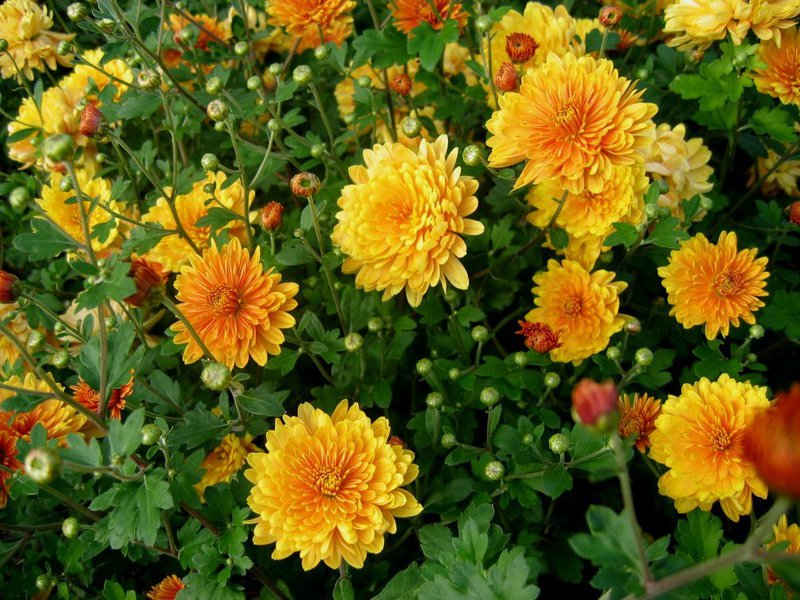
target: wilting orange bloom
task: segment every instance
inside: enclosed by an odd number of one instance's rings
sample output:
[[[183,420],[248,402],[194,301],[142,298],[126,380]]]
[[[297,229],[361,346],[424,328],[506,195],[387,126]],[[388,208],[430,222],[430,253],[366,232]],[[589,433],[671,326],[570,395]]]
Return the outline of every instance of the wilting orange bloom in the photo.
[[[284,209],[283,205],[275,201],[271,201],[261,209],[261,223],[265,230],[270,231],[275,231],[281,226]]]
[[[543,323],[533,323],[525,321],[517,321],[521,329],[516,332],[524,337],[525,346],[541,354],[547,353],[561,345],[558,337],[558,333],[553,331],[549,326]]]
[[[147,594],[148,600],[175,600],[176,597],[179,591],[186,588],[181,579],[174,575],[170,575],[152,588]]]
[[[779,393],[773,406],[756,417],[745,432],[744,439],[744,450],[747,457],[754,465],[760,477],[772,489],[800,500],[800,447],[796,444],[800,438],[800,383],[794,383],[789,392]]]
[[[23,77],[30,80],[34,79],[34,70],[44,71],[45,67],[53,70],[59,66],[70,66],[70,56],[62,56],[57,53],[58,44],[62,41],[71,41],[75,34],[63,34],[52,31],[53,19],[50,11],[31,0],[6,0],[0,7],[0,39],[4,39],[8,44],[7,50],[0,54],[0,73],[3,78],[18,77],[17,68]]]
[[[764,65],[755,69],[753,79],[759,92],[778,98],[783,104],[800,104],[800,29],[796,26],[782,33],[780,46],[773,40],[761,43],[758,48],[758,55]]]
[[[125,302],[135,307],[150,308],[160,305],[166,290],[166,286],[169,276],[160,263],[148,260],[142,257],[136,257],[131,260],[129,275],[133,280],[136,286],[136,292],[127,298]]]
[[[702,233],[682,243],[680,249],[672,251],[667,265],[658,269],[658,273],[668,294],[668,301],[672,306],[670,313],[686,329],[703,324],[707,339],[714,339],[720,332],[727,337],[731,325],[738,328],[740,320],[750,324],[755,323],[754,312],[765,304],[759,298],[769,295],[764,289],[769,274],[766,270],[767,257],[756,259],[757,249],[737,250],[737,235],[732,232],[722,232],[716,245],[709,242]]]
[[[236,473],[241,469],[245,462],[248,453],[259,450],[256,446],[252,444],[252,435],[246,435],[242,438],[235,434],[231,433],[224,437],[219,446],[210,452],[202,462],[201,468],[205,470],[200,481],[194,487],[202,499],[205,489],[218,483],[229,482]]]
[[[767,495],[767,486],[759,477],[754,465],[746,455],[744,442],[745,432],[757,415],[770,407],[765,388],[734,380],[724,373],[715,383],[703,378],[695,384],[684,384],[679,396],[670,396],[662,406],[662,412],[655,422],[656,430],[650,434],[651,445],[650,456],[670,469],[659,479],[659,493],[673,499],[678,512],[685,513],[697,508],[708,511],[717,500],[728,517],[734,521],[751,512],[753,494],[764,499]]]
[[[535,274],[533,280],[536,285],[533,289],[535,308],[525,315],[526,321],[543,323],[558,333],[561,345],[551,351],[550,358],[556,362],[572,362],[576,365],[582,360],[606,348],[612,335],[623,328],[624,318],[618,314],[619,304],[618,296],[628,285],[623,282],[614,282],[615,273],[601,270],[591,273],[578,263],[570,260],[559,261],[549,260],[546,271]]]
[[[584,426],[601,430],[616,425],[617,413],[617,403],[618,393],[616,385],[611,381],[605,381],[600,383],[588,378],[583,378],[573,388],[571,392],[571,412],[574,420]]]
[[[389,443],[390,427],[388,420],[382,416],[373,422],[355,403],[350,407],[344,399],[330,416],[308,403],[299,405],[298,416],[287,416],[276,420],[274,429],[266,434],[266,453],[250,453],[247,458],[250,467],[244,475],[254,484],[247,502],[256,515],[253,542],[259,545],[276,543],[272,559],[283,559],[298,551],[306,571],[323,561],[331,568],[338,568],[343,560],[356,568],[362,568],[367,554],[383,550],[385,533],[396,533],[396,518],[413,517],[423,509],[411,493],[401,488],[413,482],[418,474],[418,467],[413,463],[414,453],[401,445]]]
[[[746,18],[747,6],[743,0],[679,0],[666,7],[664,33],[675,34],[668,42],[668,46],[677,46],[680,50],[687,51],[697,50],[705,51],[712,43],[724,39],[729,32],[735,44],[739,44],[748,33],[749,23],[741,21]]]
[[[125,408],[127,399],[132,394],[134,380],[132,375],[130,381],[119,388],[112,390],[107,405],[107,414],[112,418],[120,420],[122,411]],[[100,394],[84,381],[80,380],[77,384],[71,387],[75,401],[81,404],[91,411],[96,413],[99,408]]]
[[[479,235],[485,229],[480,222],[468,218],[477,208],[477,181],[471,177],[462,176],[456,164],[458,152],[454,149],[448,153],[448,138],[442,135],[433,143],[422,140],[417,152],[397,143],[377,145],[363,153],[365,166],[352,166],[348,172],[354,183],[343,188],[338,203],[340,209],[331,239],[347,257],[341,269],[346,273],[356,273],[356,286],[368,291],[383,291],[384,301],[404,290],[410,305],[417,306],[431,286],[450,284],[459,289],[466,289],[470,280],[460,259],[466,254],[466,245],[461,235]]]
[[[281,275],[270,270],[264,274],[258,246],[252,256],[235,238],[219,249],[215,243],[200,256],[192,256],[189,265],[183,267],[175,282],[179,309],[216,360],[232,368],[236,366],[242,368],[252,359],[261,366],[266,364],[268,355],[278,355],[285,338],[282,330],[293,326],[296,320],[288,313],[298,305],[294,298],[299,290],[297,283],[281,282]],[[203,357],[203,350],[181,320],[171,326],[176,344],[187,344],[182,357],[187,365]]]
[[[578,58],[571,54],[561,57],[550,53],[545,64],[524,74],[519,93],[509,92],[500,97],[500,110],[495,112],[486,125],[491,135],[486,144],[493,149],[488,160],[492,167],[504,167],[528,160],[516,183],[515,188],[549,179],[559,180],[562,187],[575,195],[587,190],[594,193],[600,192],[612,166],[631,165],[642,161],[638,151],[654,141],[655,127],[651,120],[657,110],[656,105],[639,101],[643,92],[635,89],[630,81],[619,75],[610,61],[586,56]]]
[[[618,426],[618,433],[623,439],[636,435],[635,446],[640,452],[644,453],[646,449],[651,446],[649,436],[655,429],[655,420],[661,413],[661,401],[646,394],[629,396],[625,394],[620,396],[618,400],[618,408],[620,415],[620,420]]]
[[[518,77],[516,69],[510,61],[502,63],[494,76],[494,84],[497,89],[503,92],[509,92],[517,89],[518,81]]]
[[[4,422],[0,422],[0,465],[15,472],[22,467],[22,463],[18,459],[17,443],[18,437],[13,430],[8,427]],[[4,469],[0,469],[0,509],[7,505],[11,474]]]
[[[406,34],[410,34],[413,29],[426,22],[435,30],[440,30],[444,25],[445,20],[457,20],[459,27],[465,26],[467,21],[467,13],[462,10],[461,4],[447,0],[395,0],[389,4],[396,28]]]
[[[350,35],[353,29],[351,12],[357,4],[354,0],[268,0],[266,8],[267,13],[270,17],[269,23],[275,27],[283,27],[287,33],[300,38],[298,51],[316,47],[328,42],[333,42],[339,47]]]
[[[800,554],[800,526],[793,524],[789,527],[786,515],[782,515],[778,521],[773,527],[773,540],[765,544],[764,548],[768,550],[777,544],[784,542],[788,542],[788,547],[784,548],[782,552]],[[769,586],[783,582],[768,564],[766,573]],[[792,594],[787,594],[787,598],[792,598]]]

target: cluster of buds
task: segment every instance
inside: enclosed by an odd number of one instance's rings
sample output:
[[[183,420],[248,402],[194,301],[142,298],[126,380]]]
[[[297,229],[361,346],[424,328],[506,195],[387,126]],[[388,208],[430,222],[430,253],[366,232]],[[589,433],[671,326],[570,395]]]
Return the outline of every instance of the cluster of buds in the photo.
[[[561,346],[559,339],[558,333],[554,332],[548,325],[539,322],[517,321],[521,329],[515,333],[524,336],[525,346],[541,354],[547,353]]]

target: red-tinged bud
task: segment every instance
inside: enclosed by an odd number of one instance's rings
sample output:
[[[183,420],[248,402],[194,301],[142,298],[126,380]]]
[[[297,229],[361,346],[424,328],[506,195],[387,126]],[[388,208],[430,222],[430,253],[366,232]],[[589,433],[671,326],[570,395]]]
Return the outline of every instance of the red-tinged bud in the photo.
[[[532,36],[522,33],[514,32],[506,37],[506,52],[511,61],[518,64],[524,63],[533,58],[539,45]]]
[[[409,94],[412,88],[412,81],[408,74],[400,73],[391,80],[389,85],[390,85],[391,90],[403,96]]]
[[[100,127],[102,120],[102,114],[92,103],[87,103],[81,115],[81,122],[79,130],[80,133],[85,136],[90,137],[96,134]]]
[[[524,340],[525,346],[541,354],[547,353],[561,346],[558,336],[548,325],[539,322],[533,323],[525,321],[517,321],[521,329],[515,333],[524,336]]]
[[[308,172],[301,172],[292,177],[290,184],[291,192],[296,196],[306,198],[311,196],[320,189],[320,182],[317,176]]]
[[[608,29],[613,29],[620,23],[622,16],[622,11],[619,7],[613,6],[604,6],[599,13],[599,20],[601,24],[604,27]]]
[[[776,401],[772,406],[764,410],[755,417],[745,431],[743,439],[744,456],[752,463],[761,479],[775,492],[786,494],[796,500],[800,500],[800,446],[796,443],[800,436],[800,381],[791,386],[790,391],[778,393]]]
[[[496,88],[504,92],[513,91],[517,89],[518,81],[518,76],[514,66],[510,61],[505,61],[500,67],[494,77],[494,81]]]
[[[789,207],[789,218],[790,222],[796,225],[800,225],[800,201],[794,201]]]
[[[572,389],[572,415],[574,420],[588,428],[607,433],[616,428],[618,419],[618,392],[615,384],[610,381],[599,383],[585,377]]]
[[[21,286],[19,279],[14,275],[0,269],[0,303],[5,304],[15,302],[19,295]]]
[[[142,308],[152,308],[159,305],[164,297],[168,276],[160,263],[149,261],[140,257],[132,259],[129,274],[136,286],[136,292],[124,300],[130,305]]]
[[[268,231],[274,231],[281,227],[284,210],[284,206],[275,201],[271,201],[261,209],[261,223],[264,229]]]

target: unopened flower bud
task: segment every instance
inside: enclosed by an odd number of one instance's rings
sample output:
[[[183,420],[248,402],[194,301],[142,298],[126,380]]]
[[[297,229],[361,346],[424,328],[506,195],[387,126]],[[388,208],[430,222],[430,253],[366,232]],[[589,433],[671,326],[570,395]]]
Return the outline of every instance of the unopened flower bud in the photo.
[[[461,375],[461,370],[455,367],[451,368],[448,372],[448,376],[450,380],[454,381],[458,379]]]
[[[53,587],[53,583],[52,579],[48,574],[42,574],[36,577],[35,584],[36,588],[41,591],[46,591]]]
[[[30,352],[34,353],[40,351],[43,347],[45,343],[45,336],[41,332],[37,331],[32,331],[27,341],[27,348]]]
[[[86,18],[88,14],[88,11],[85,5],[79,2],[71,3],[67,8],[67,15],[69,19],[73,22],[77,22]]]
[[[790,205],[788,210],[789,220],[792,224],[796,225],[800,225],[800,201],[795,201]]]
[[[363,336],[356,332],[352,332],[346,336],[344,342],[345,348],[348,352],[353,353],[358,352],[363,346]]]
[[[293,176],[290,183],[291,192],[296,196],[306,198],[310,197],[319,191],[321,185],[318,177],[312,173],[308,172],[302,172]]]
[[[412,88],[412,81],[409,75],[405,73],[400,73],[390,80],[390,88],[395,92],[402,96],[409,94]]]
[[[46,159],[54,163],[58,163],[71,158],[75,147],[73,138],[66,134],[52,135],[45,139],[43,146],[43,154]]]
[[[299,228],[296,228],[293,232],[293,237],[297,239],[301,239],[304,237],[304,233],[303,229]]]
[[[420,132],[422,128],[421,122],[415,117],[408,116],[402,121],[401,126],[402,131],[405,136],[411,138],[416,137]]]
[[[489,338],[489,332],[487,328],[483,326],[479,325],[474,327],[471,331],[471,335],[472,339],[476,342],[486,342]]]
[[[117,319],[114,315],[107,317],[104,319],[104,323],[107,330],[113,330],[117,327],[118,323]]]
[[[487,15],[482,15],[476,19],[475,24],[478,31],[482,33],[486,33],[492,29],[494,23],[491,17]]]
[[[213,124],[213,127],[215,131],[220,132],[225,132],[227,128],[227,126],[225,121],[218,121]]]
[[[516,366],[520,367],[524,367],[528,365],[529,361],[528,356],[526,352],[515,352],[513,356],[513,361]]]
[[[625,329],[628,333],[633,334],[641,333],[642,329],[642,322],[638,319],[632,319],[625,324]]]
[[[21,291],[21,284],[18,277],[3,270],[0,270],[0,304],[8,304],[16,301]]]
[[[368,330],[373,333],[376,333],[382,330],[384,325],[383,319],[379,317],[373,317],[368,320],[367,325]]]
[[[194,44],[195,36],[195,31],[193,26],[187,26],[180,30],[173,36],[173,40],[179,45],[186,47],[192,46]]]
[[[272,90],[276,87],[277,83],[277,79],[269,70],[265,70],[262,74],[261,79],[262,85],[268,90]],[[259,88],[255,88],[254,92],[256,90]]]
[[[14,189],[9,196],[9,204],[16,210],[21,210],[31,201],[31,195],[29,191],[26,187],[19,186]]]
[[[219,161],[216,155],[211,153],[205,153],[201,159],[201,167],[206,171],[212,171],[217,169],[219,165]]]
[[[102,120],[102,114],[93,103],[88,102],[81,113],[81,121],[79,131],[84,136],[90,137],[98,133]]]
[[[282,73],[283,68],[281,64],[279,63],[272,63],[268,68],[268,72],[274,76],[277,77]]]
[[[144,445],[150,446],[157,443],[163,434],[164,433],[160,427],[153,423],[144,425],[141,429],[142,441]]]
[[[551,372],[547,372],[544,377],[544,385],[548,388],[552,389],[556,388],[560,385],[561,381],[560,377],[557,373]]]
[[[229,387],[232,379],[230,369],[224,364],[216,362],[209,362],[204,368],[201,374],[201,381],[206,387],[214,391],[221,391]]]
[[[616,427],[618,416],[617,406],[618,392],[614,383],[610,381],[600,383],[584,377],[572,390],[572,416],[575,421],[587,427],[602,432],[607,432]]]
[[[484,474],[486,478],[492,481],[500,480],[503,476],[505,472],[505,468],[503,464],[498,461],[494,460],[487,463],[484,470]]]
[[[314,55],[317,60],[324,60],[329,56],[330,52],[329,48],[325,45],[321,45],[316,47],[314,51]]]
[[[203,191],[208,194],[211,195],[215,194],[216,188],[216,183],[214,182],[208,182],[210,183],[205,183],[203,186]]]
[[[73,184],[71,176],[65,176],[60,179],[58,186],[62,192],[69,192],[73,190]]]
[[[137,83],[142,89],[150,91],[158,89],[161,85],[161,75],[155,69],[142,69],[137,75]]]
[[[462,153],[462,159],[464,163],[468,166],[476,166],[481,163],[481,159],[482,155],[480,148],[476,145],[472,144],[465,147]]]
[[[416,364],[416,371],[421,377],[425,377],[430,374],[433,367],[432,360],[425,358],[419,360]]]
[[[99,29],[105,33],[109,33],[113,32],[117,24],[115,20],[106,18],[96,21],[96,25],[97,25]]]
[[[312,82],[313,77],[313,73],[311,69],[308,65],[300,65],[294,69],[292,76],[295,83],[301,86],[307,85]]]
[[[616,6],[603,6],[599,13],[599,21],[602,26],[608,29],[613,29],[619,24],[622,18],[622,10]]]
[[[533,58],[539,45],[534,38],[527,34],[518,32],[510,33],[506,38],[506,53],[513,63],[519,64],[524,63]]]
[[[440,443],[441,443],[442,447],[448,449],[452,448],[456,446],[458,442],[456,436],[452,433],[446,433],[442,435]]]
[[[518,77],[516,69],[510,61],[503,62],[494,76],[494,83],[496,88],[501,91],[507,92],[516,90],[518,85]]]
[[[281,227],[284,210],[283,205],[275,201],[271,201],[262,208],[261,213],[261,223],[263,228],[267,231],[274,231]]]
[[[525,346],[541,354],[545,354],[561,346],[558,335],[548,325],[538,322],[532,323],[528,321],[517,321],[520,328],[516,333],[523,336]]]
[[[441,407],[444,401],[443,395],[438,392],[432,392],[427,395],[426,399],[426,403],[428,407],[435,409]]]
[[[322,157],[325,151],[325,144],[314,144],[310,149],[310,155],[314,158],[318,158]]]
[[[247,89],[251,91],[256,91],[261,88],[263,82],[261,78],[257,76],[253,76],[247,79],[246,85]]]
[[[367,76],[361,76],[356,79],[356,84],[360,87],[365,89],[371,87],[372,84],[372,80]],[[390,85],[391,87],[391,82]]]
[[[659,207],[655,204],[646,204],[644,208],[644,213],[648,220],[653,220],[657,218],[659,214]]]
[[[606,355],[609,360],[616,361],[620,359],[621,355],[621,351],[619,347],[615,346],[611,346],[606,350]]]
[[[29,476],[31,480],[38,484],[45,484],[49,483],[59,476],[61,472],[62,462],[61,456],[54,450],[47,448],[33,448],[28,453],[25,459],[25,473]]]
[[[555,454],[559,455],[563,454],[568,450],[569,446],[569,438],[562,433],[556,433],[549,438],[548,443],[550,450]]]
[[[275,134],[281,131],[282,127],[281,119],[277,118],[271,118],[267,123],[267,128],[271,133]]]
[[[749,332],[749,337],[753,339],[760,339],[764,336],[765,332],[764,327],[759,324],[755,324],[750,327]]]
[[[644,347],[636,351],[635,356],[635,363],[641,367],[645,367],[649,366],[652,362],[654,357],[653,352],[648,348]]]
[[[56,47],[56,51],[59,56],[69,56],[72,52],[72,45],[68,42],[66,40],[62,40]]]
[[[234,52],[236,55],[241,57],[247,55],[250,49],[249,44],[245,41],[238,41],[234,46]]]
[[[227,103],[220,99],[214,99],[207,105],[207,114],[212,121],[221,122],[227,118],[229,114],[229,109]]]
[[[77,537],[80,531],[80,523],[77,518],[73,517],[69,517],[62,522],[62,528],[61,526],[62,534],[68,539],[73,539]]]
[[[64,350],[58,350],[52,355],[51,360],[51,364],[58,369],[62,369],[67,367],[69,363],[70,357],[68,351]]]
[[[490,407],[497,403],[500,399],[500,395],[497,389],[493,387],[488,387],[481,390],[480,395],[480,402],[485,405]]]

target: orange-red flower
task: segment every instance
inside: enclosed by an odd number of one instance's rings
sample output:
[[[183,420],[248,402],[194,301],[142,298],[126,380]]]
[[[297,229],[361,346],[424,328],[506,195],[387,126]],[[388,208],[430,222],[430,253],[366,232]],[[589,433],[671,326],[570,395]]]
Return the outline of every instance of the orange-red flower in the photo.
[[[584,426],[605,429],[616,418],[618,394],[616,385],[611,381],[599,383],[585,377],[575,385],[571,393],[573,418]]]
[[[0,270],[0,303],[11,303],[16,301],[18,295],[19,283],[19,279],[15,276],[3,270]]]
[[[8,502],[9,480],[12,474],[5,470],[6,469],[14,471],[18,470],[23,464],[17,458],[18,453],[16,445],[18,438],[13,430],[6,426],[5,423],[0,423],[0,463],[5,469],[0,469],[0,508],[4,508]]]
[[[494,77],[494,83],[497,89],[505,92],[509,92],[517,89],[518,82],[518,78],[516,69],[512,63],[507,61],[502,63]]]
[[[112,418],[120,420],[122,411],[126,407],[127,398],[133,393],[133,375],[129,382],[118,388],[112,390],[107,405],[107,414]],[[73,392],[73,396],[75,400],[93,412],[97,412],[99,408],[100,394],[84,381],[80,380],[78,383],[70,388]]]
[[[518,64],[525,63],[533,57],[539,45],[537,41],[531,36],[525,33],[517,32],[513,32],[506,37],[506,52],[513,63]]]
[[[450,19],[458,22],[459,28],[467,24],[467,13],[462,10],[461,4],[447,0],[394,0],[390,5],[396,28],[406,34],[410,34],[412,30],[426,22],[435,30],[441,30],[446,20]]]
[[[537,322],[517,321],[521,329],[516,332],[524,337],[525,346],[541,354],[547,353],[561,345],[559,338],[558,333],[553,331],[551,327],[543,323]]]
[[[271,201],[261,209],[261,223],[265,230],[270,231],[275,231],[281,226],[284,209],[283,205],[275,201]]]
[[[333,42],[340,46],[351,33],[353,28],[351,12],[357,4],[354,0],[268,0],[266,8],[267,13],[270,17],[269,23],[273,26],[283,28],[290,34],[300,38],[298,51],[316,47],[327,42]]]
[[[132,258],[129,274],[136,286],[136,292],[124,300],[130,305],[143,308],[151,308],[159,305],[164,296],[168,279],[168,274],[158,262],[148,260],[142,257]]]
[[[147,595],[148,600],[174,600],[179,592],[186,587],[182,580],[175,575],[170,575],[152,588]]]
[[[620,415],[620,420],[618,426],[618,433],[623,439],[636,435],[635,446],[640,452],[644,452],[651,444],[649,436],[655,429],[655,421],[661,412],[661,401],[646,394],[629,396],[625,394],[620,396],[618,400],[618,408]]]

